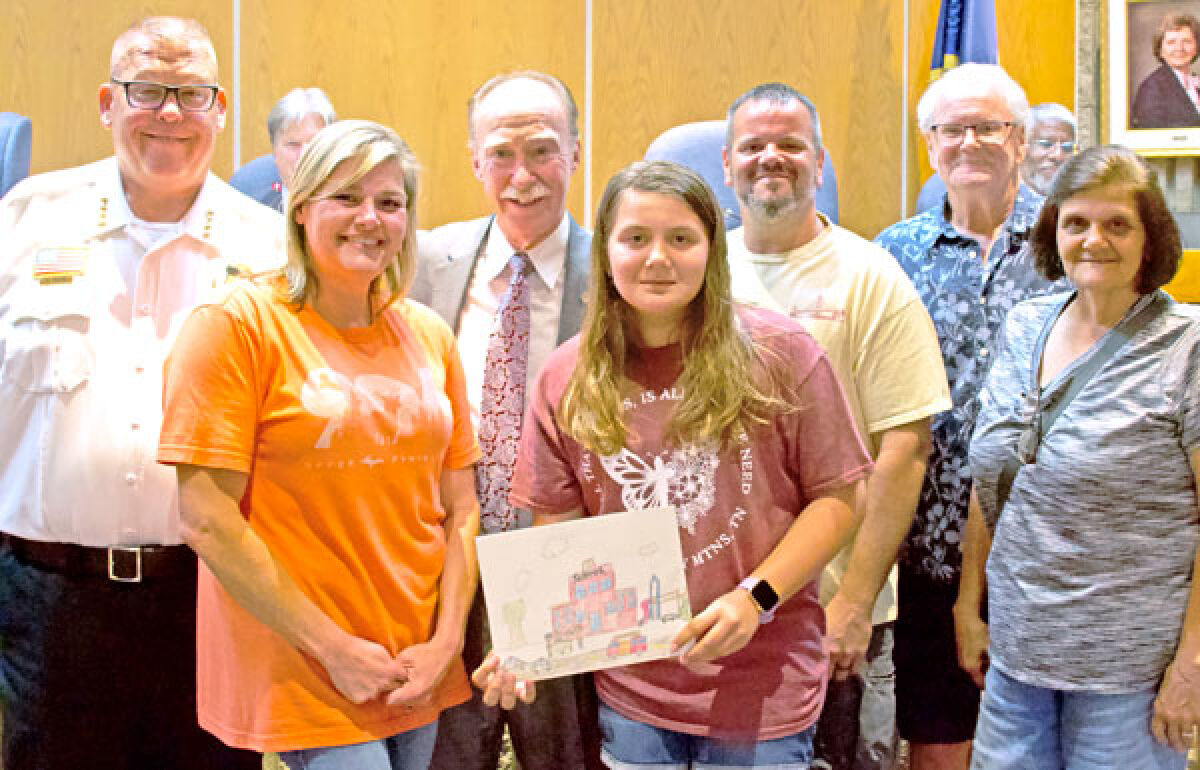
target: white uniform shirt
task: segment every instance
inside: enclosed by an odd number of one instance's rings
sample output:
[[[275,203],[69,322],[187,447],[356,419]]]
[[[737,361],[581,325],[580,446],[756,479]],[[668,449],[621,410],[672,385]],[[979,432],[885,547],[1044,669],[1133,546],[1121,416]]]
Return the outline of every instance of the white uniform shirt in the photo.
[[[473,424],[478,427],[480,405],[488,343],[491,335],[497,324],[497,312],[511,277],[510,259],[515,251],[497,224],[493,223],[481,256],[472,277],[460,323],[458,345],[464,368]],[[526,277],[530,284],[531,322],[530,343],[527,371],[527,397],[538,373],[549,354],[557,345],[564,287],[564,271],[570,224],[565,213],[560,225],[539,244],[526,252],[535,269]]]
[[[0,530],[26,538],[98,546],[121,544],[175,544],[180,542],[175,471],[155,462],[161,419],[163,362],[179,328],[191,309],[225,284],[227,265],[243,265],[257,272],[283,263],[283,230],[281,217],[209,175],[193,206],[177,225],[138,224],[126,204],[115,158],[88,165],[34,177],[11,190],[0,205],[0,400],[6,405],[0,412]],[[68,274],[57,282],[43,274],[56,270]]]

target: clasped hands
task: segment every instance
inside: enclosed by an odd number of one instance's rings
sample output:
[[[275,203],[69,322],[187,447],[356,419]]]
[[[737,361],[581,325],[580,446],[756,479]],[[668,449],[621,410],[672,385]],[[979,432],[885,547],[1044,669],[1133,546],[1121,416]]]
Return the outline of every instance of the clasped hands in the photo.
[[[713,660],[736,652],[748,643],[759,626],[759,612],[748,592],[739,588],[720,596],[686,624],[671,641],[671,655],[677,655],[680,663],[694,670]],[[497,654],[492,651],[472,674],[471,679],[475,686],[481,690],[485,704],[508,709],[514,708],[517,702],[532,703],[537,694],[534,681],[521,679],[503,667]]]
[[[425,705],[431,701],[436,686],[444,676],[458,651],[431,642],[416,644],[402,650],[394,658],[381,644],[350,636],[348,641],[337,646],[322,662],[335,687],[346,699],[355,704],[361,704],[379,697],[384,697],[388,706],[410,709]]]

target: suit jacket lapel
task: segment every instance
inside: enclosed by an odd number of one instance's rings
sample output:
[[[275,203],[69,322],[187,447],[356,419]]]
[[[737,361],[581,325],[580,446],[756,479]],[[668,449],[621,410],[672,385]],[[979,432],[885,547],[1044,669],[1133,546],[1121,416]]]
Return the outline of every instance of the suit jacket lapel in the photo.
[[[1173,69],[1164,64],[1166,73],[1169,77],[1170,88],[1176,92],[1175,102],[1179,104],[1178,115],[1172,117],[1172,123],[1185,120],[1192,124],[1200,119],[1200,112],[1192,101],[1187,88],[1180,80]]]
[[[580,330],[585,309],[583,299],[589,277],[591,236],[568,215],[570,220],[569,234],[564,269],[564,288],[559,323],[558,344],[562,344]]]
[[[1190,114],[1189,122],[1193,124],[1200,119],[1200,110],[1197,109],[1195,102],[1191,101],[1190,86],[1186,86],[1179,82],[1179,78],[1172,71],[1172,76],[1175,81],[1179,91],[1181,91],[1184,102],[1190,109]],[[1190,70],[1189,71],[1189,84],[1191,83]]]
[[[430,285],[430,307],[451,324],[456,334],[459,330],[475,266],[481,257],[494,217],[477,220],[477,227],[470,228],[449,247],[447,260],[429,273]],[[579,332],[584,314],[583,298],[589,276],[591,236],[581,227],[571,217],[563,277],[564,287],[558,334],[558,345]]]
[[[456,334],[459,330],[462,313],[465,308],[467,293],[475,265],[482,253],[494,217],[478,220],[478,227],[472,228],[451,246],[447,261],[431,274],[432,281],[430,306],[446,320],[453,319],[452,326]]]

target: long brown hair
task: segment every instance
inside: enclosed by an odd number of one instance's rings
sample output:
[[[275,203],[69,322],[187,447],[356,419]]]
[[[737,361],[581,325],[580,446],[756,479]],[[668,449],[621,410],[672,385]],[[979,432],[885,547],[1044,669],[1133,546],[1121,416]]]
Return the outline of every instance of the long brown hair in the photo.
[[[598,205],[591,251],[591,278],[587,295],[587,309],[581,335],[579,360],[560,402],[559,422],[564,431],[593,452],[610,455],[624,446],[626,437],[621,388],[633,326],[633,311],[618,292],[611,276],[608,243],[622,194],[627,190],[667,195],[684,202],[701,221],[710,246],[703,285],[688,309],[681,332],[684,368],[677,382],[684,396],[677,402],[666,431],[667,439],[680,443],[710,443],[728,445],[754,424],[761,424],[788,405],[777,395],[776,372],[783,362],[767,361],[760,350],[740,328],[733,311],[723,214],[711,190],[699,176],[683,166],[667,161],[635,162],[612,177]]]

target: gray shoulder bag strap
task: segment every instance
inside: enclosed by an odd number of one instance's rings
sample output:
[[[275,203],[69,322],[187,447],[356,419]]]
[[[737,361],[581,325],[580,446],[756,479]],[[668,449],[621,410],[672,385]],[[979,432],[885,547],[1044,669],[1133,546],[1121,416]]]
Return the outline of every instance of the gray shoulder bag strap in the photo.
[[[1075,295],[1071,295],[1058,310],[1050,315],[1040,333],[1034,349],[1030,375],[1030,393],[1036,394],[1036,405],[1029,424],[1019,438],[1017,447],[1006,459],[997,482],[997,511],[1001,512],[1009,498],[1013,484],[1021,466],[1035,462],[1038,446],[1057,418],[1090,380],[1129,341],[1161,313],[1148,311],[1152,307],[1165,307],[1165,298],[1156,291],[1142,297],[1108,335],[1103,345],[1092,353],[1072,374],[1060,396],[1051,403],[1043,404],[1038,380],[1043,353],[1048,336],[1055,323]]]

